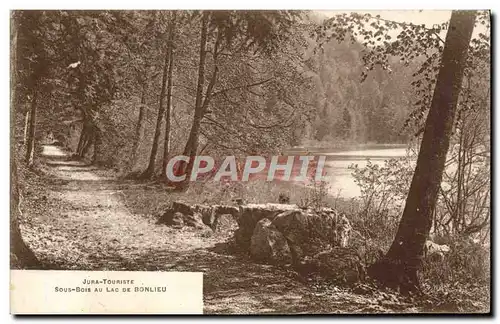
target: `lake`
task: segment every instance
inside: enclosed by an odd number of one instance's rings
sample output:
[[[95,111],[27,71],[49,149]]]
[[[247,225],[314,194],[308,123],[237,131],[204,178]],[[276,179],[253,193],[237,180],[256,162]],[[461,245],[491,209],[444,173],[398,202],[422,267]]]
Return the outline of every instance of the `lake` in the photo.
[[[383,165],[385,160],[393,158],[404,157],[406,154],[407,145],[391,144],[387,145],[381,144],[375,144],[371,145],[358,145],[349,149],[310,148],[294,148],[287,151],[287,155],[326,155],[325,170],[327,174],[326,178],[330,188],[330,194],[344,198],[352,198],[360,195],[360,190],[353,177],[349,165],[356,164],[360,167],[366,166],[368,158],[374,164]]]

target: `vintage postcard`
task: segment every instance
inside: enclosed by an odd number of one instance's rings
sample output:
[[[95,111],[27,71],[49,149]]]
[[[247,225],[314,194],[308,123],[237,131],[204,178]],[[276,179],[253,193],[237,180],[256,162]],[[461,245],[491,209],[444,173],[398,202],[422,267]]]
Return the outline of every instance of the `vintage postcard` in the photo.
[[[11,10],[10,15],[11,192],[10,203],[10,308],[12,314],[351,314],[434,313],[491,314],[491,186],[491,65],[490,12],[486,10],[331,11],[297,10]]]

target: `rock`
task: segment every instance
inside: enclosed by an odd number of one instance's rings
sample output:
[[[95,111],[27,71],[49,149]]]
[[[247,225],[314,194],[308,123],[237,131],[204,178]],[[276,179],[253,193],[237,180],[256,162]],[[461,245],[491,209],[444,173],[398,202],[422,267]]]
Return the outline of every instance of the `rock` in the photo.
[[[295,233],[293,232],[304,233],[308,228],[308,221],[307,216],[305,212],[301,210],[290,210],[279,214],[274,218],[272,223],[277,228],[283,233]]]
[[[256,225],[260,220],[265,218],[271,220],[272,220],[279,214],[289,210],[296,210],[299,208],[295,205],[281,204],[249,204],[245,205],[239,206],[239,212],[238,223],[240,231],[238,233],[239,238],[237,239],[244,249],[249,249],[251,239]]]
[[[273,224],[287,238],[294,262],[298,262],[303,256],[311,256],[332,246],[339,246],[346,247],[348,246],[351,229],[350,223],[345,215],[339,213],[331,208],[323,208],[319,211],[307,209],[301,209],[295,205],[287,204],[249,204],[240,207],[240,215],[238,219],[239,230],[235,234],[235,238],[238,243],[244,249],[248,249],[255,226],[263,218],[271,220]]]
[[[258,222],[251,238],[250,251],[251,256],[256,260],[276,264],[280,264],[289,263],[291,260],[291,254],[286,240],[282,233],[279,232],[269,219],[264,218]]]
[[[335,246],[347,247],[351,230],[351,225],[345,215],[341,215],[331,208],[324,208],[318,212],[311,210],[290,210],[277,215],[272,222],[280,232],[282,232],[286,238],[291,251],[294,264],[300,263],[302,258],[307,256],[311,257],[320,252]]]
[[[159,222],[170,226],[181,227],[185,225],[199,229],[205,229],[208,227],[202,222],[203,215],[211,214],[213,209],[209,206],[201,205],[195,205],[191,206],[185,203],[181,202],[173,202],[170,208],[160,217]]]
[[[302,210],[291,210],[277,215],[272,222],[281,233],[283,233],[287,240],[292,254],[292,259],[294,264],[298,264],[303,257],[307,256],[311,256],[330,247],[334,244],[335,232],[334,226],[335,222],[334,218],[330,213],[324,212],[317,214],[310,211]]]
[[[177,226],[182,227],[184,224],[184,216],[183,214],[179,212],[175,212],[173,215],[172,219],[170,224],[168,224],[166,225]]]
[[[202,213],[202,222],[206,225],[210,227],[213,225],[214,218],[214,212],[213,210],[209,213]]]
[[[237,221],[236,220],[234,216],[230,214],[220,214],[216,215],[215,219],[212,225],[212,229],[214,232],[221,233],[226,233],[235,231],[238,227]]]
[[[183,214],[188,215],[193,214],[193,211],[191,207],[185,203],[181,202],[173,202],[172,205],[171,209],[175,212],[179,212]]]
[[[217,215],[227,214],[231,214],[237,219],[239,215],[239,208],[232,206],[216,205],[212,206],[197,204],[191,206],[185,203],[181,202],[173,202],[171,209],[175,212],[179,212],[185,215],[193,215],[197,213],[201,215],[201,219],[204,224],[208,226],[212,227],[213,224]]]
[[[238,228],[234,233],[234,237],[236,245],[237,245],[243,250],[247,250],[243,247],[250,245],[247,245],[248,243],[246,235],[241,228]]]
[[[202,221],[202,215],[199,213],[195,213],[191,215],[189,215],[183,214],[183,216],[184,224],[188,226],[193,227],[200,229],[206,228],[207,227]]]
[[[183,218],[183,214],[178,212],[174,212],[170,207],[158,220],[158,224],[164,224],[170,226],[181,226],[181,228],[184,224]]]
[[[221,205],[218,205],[214,206],[214,214],[217,215],[228,214],[232,215],[235,220],[239,218],[240,212],[239,208],[233,206]]]
[[[226,215],[228,214],[232,215],[234,220],[237,220],[239,216],[239,210],[237,207],[224,205],[215,205],[208,208],[204,206],[204,209],[201,209],[203,223],[213,228],[214,223],[217,218],[222,215]]]
[[[301,210],[288,210],[276,216],[273,221],[272,224],[283,234],[287,241],[291,252],[292,261],[294,264],[298,264],[303,256],[303,247],[308,240],[309,234],[309,226],[307,216],[305,212]]]
[[[237,220],[239,216],[239,209],[234,206],[215,205],[211,206],[198,204],[192,205],[182,202],[177,201],[172,203],[169,209],[158,219],[158,223],[179,227],[188,226],[199,229],[203,229],[212,231],[212,227],[218,231],[233,230],[237,228]],[[215,227],[213,223],[217,223]]]
[[[188,226],[193,227],[199,229],[205,228],[209,228],[202,221],[202,215],[198,212],[194,212],[192,208],[186,204],[177,202],[174,202],[170,208],[159,218],[158,223],[179,228],[184,226]]]
[[[320,242],[333,246],[348,247],[350,236],[352,229],[350,222],[344,213],[339,213],[331,208],[325,208],[321,211],[316,213],[309,214],[309,221],[311,234],[312,238],[319,243]]]
[[[201,219],[204,224],[208,226],[211,226],[213,222],[214,214],[214,208],[213,206],[199,205],[194,205],[192,208],[194,212],[200,213],[201,215]]]
[[[312,258],[311,263],[312,267],[322,276],[335,282],[338,284],[349,285],[353,285],[356,283],[364,281],[366,274],[366,270],[361,258],[355,249],[345,248],[337,246],[327,251],[324,251],[317,254]]]

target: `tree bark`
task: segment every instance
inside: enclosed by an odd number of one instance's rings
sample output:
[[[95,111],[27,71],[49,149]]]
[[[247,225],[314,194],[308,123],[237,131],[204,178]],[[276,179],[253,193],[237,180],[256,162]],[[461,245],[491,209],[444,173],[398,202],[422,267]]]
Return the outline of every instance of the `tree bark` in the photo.
[[[189,181],[189,175],[191,172],[193,167],[194,157],[197,154],[199,142],[199,138],[202,120],[208,107],[213,94],[213,89],[217,80],[218,74],[218,49],[221,41],[221,37],[219,33],[217,34],[213,51],[213,64],[214,66],[212,74],[204,96],[203,95],[203,88],[205,76],[206,45],[207,41],[208,19],[208,14],[204,14],[203,18],[201,35],[199,72],[197,92],[194,117],[189,137],[184,150],[183,155],[189,156],[190,158],[189,162],[182,165],[182,174],[186,174],[186,179],[179,188],[183,189],[187,188]]]
[[[97,126],[94,126],[92,137],[93,147],[92,165],[98,162],[99,160],[99,148],[102,143],[101,131],[100,130]]]
[[[460,93],[464,69],[476,15],[475,11],[453,11],[445,42],[441,64],[431,105],[425,126],[424,132],[415,170],[401,221],[395,238],[387,254],[380,260],[369,267],[369,274],[376,279],[389,286],[400,288],[401,293],[420,293],[421,291],[417,275],[423,254],[423,248],[432,224],[432,217],[444,169],[455,117],[458,98]]]
[[[171,119],[171,109],[173,78],[173,68],[174,54],[173,49],[174,45],[175,23],[175,17],[176,19],[175,12],[173,14],[173,20],[170,28],[169,35],[169,46],[168,55],[169,61],[167,83],[167,97],[165,117],[165,134],[164,147],[162,169],[162,177],[166,177],[166,167],[167,167],[170,148]]]
[[[23,139],[23,145],[27,145],[28,139],[29,126],[30,120],[30,111],[26,111],[25,118],[24,136]]]
[[[94,123],[86,113],[84,113],[82,131],[81,130],[79,141],[76,152],[79,158],[84,158],[89,149],[94,143],[95,137],[95,133],[98,127],[94,125]]]
[[[25,157],[25,161],[30,168],[33,165],[34,161],[35,145],[35,141],[36,113],[38,101],[38,92],[37,87],[35,81],[35,88],[33,89],[32,100],[30,107],[29,114],[29,119],[27,137]]]
[[[23,269],[40,267],[40,263],[34,253],[24,241],[19,227],[20,205],[20,197],[18,185],[17,168],[15,158],[15,154],[11,154],[11,202],[10,225],[10,264],[11,268],[19,268]]]
[[[198,78],[196,95],[195,106],[195,112],[193,121],[188,140],[183,153],[190,156],[193,150],[195,135],[199,133],[199,128],[201,124],[201,119],[202,117],[201,112],[203,97],[203,91],[205,79],[206,46],[207,40],[208,18],[207,14],[203,14],[200,43],[199,57]]]
[[[168,72],[169,60],[168,51],[165,54],[163,69],[162,81],[160,97],[157,117],[154,136],[148,165],[147,169],[143,172],[142,177],[149,178],[153,176],[158,148],[159,139],[161,131],[161,125],[165,109],[164,100],[165,102],[166,87]]]
[[[205,72],[206,50],[208,26],[208,13],[203,13],[202,19],[200,43],[199,56],[198,77],[196,95],[194,116],[188,139],[184,148],[183,155],[192,156],[195,154],[197,147],[197,139],[201,125],[202,113],[203,91],[205,79]],[[189,162],[190,163],[180,163],[180,174],[188,174],[192,168],[192,157]],[[180,185],[181,189],[186,187],[187,183],[186,181]]]
[[[10,171],[11,175],[10,184],[11,195],[10,222],[10,268],[32,268],[37,267],[41,264],[31,249],[27,246],[22,237],[18,221],[20,214],[20,198],[17,173],[17,165],[16,161],[17,157],[16,143],[11,143],[10,160]],[[11,138],[14,138],[15,131],[13,131],[16,119],[17,107],[17,101],[16,92],[18,75],[17,36],[18,38],[16,12],[11,13],[11,92],[10,105],[11,113],[10,113],[12,129]]]
[[[146,76],[142,82],[142,90],[139,110],[139,114],[135,130],[134,142],[133,146],[132,155],[130,163],[129,169],[132,169],[136,160],[140,143],[142,124],[143,122],[145,109],[144,108],[146,104],[147,82]]]

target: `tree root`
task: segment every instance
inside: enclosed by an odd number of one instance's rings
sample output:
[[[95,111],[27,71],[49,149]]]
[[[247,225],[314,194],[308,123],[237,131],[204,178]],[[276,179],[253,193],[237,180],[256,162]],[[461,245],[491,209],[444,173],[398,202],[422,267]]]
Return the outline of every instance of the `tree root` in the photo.
[[[422,296],[423,294],[417,274],[418,268],[403,262],[384,257],[368,267],[367,272],[370,277],[386,287],[397,290],[404,296],[413,295]]]

